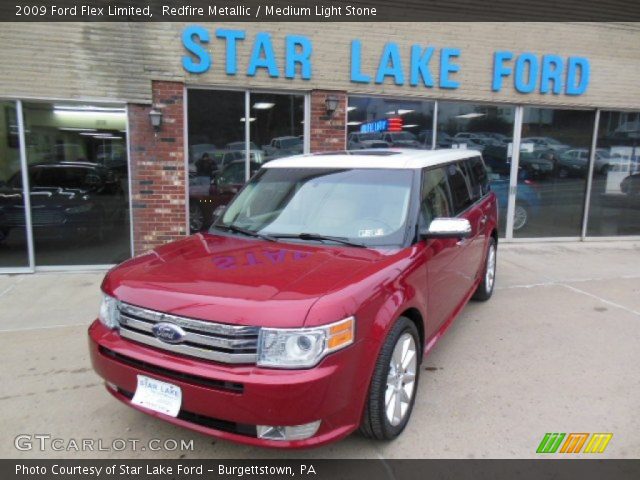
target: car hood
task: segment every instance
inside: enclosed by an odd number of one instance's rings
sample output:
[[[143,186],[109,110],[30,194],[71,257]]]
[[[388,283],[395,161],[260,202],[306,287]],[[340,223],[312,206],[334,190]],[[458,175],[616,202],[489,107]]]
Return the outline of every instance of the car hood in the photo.
[[[346,247],[264,241],[234,236],[205,234],[194,235],[183,240],[160,247],[147,254],[132,259],[110,271],[103,284],[103,290],[122,301],[151,309],[188,317],[233,324],[245,324],[287,327],[303,325],[308,311],[318,298],[343,288],[383,266],[392,256],[392,252]]]

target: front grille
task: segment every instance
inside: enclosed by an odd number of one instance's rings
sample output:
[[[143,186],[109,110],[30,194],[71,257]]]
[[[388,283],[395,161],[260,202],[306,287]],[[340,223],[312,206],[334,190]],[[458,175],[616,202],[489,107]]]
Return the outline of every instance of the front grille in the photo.
[[[255,425],[245,424],[228,421],[206,416],[183,410],[180,410],[177,417],[179,419],[208,428],[250,437],[257,437],[257,429]],[[134,394],[118,387],[118,393],[130,400],[133,398]]]
[[[168,369],[129,357],[100,346],[99,349],[100,353],[109,358],[120,363],[133,367],[142,372],[146,373],[159,375],[186,383],[229,392],[234,393],[243,393],[244,385],[241,383],[212,379]]]
[[[119,302],[119,313],[120,335],[125,338],[157,348],[185,355],[224,363],[245,364],[255,363],[257,359],[257,347],[259,327],[231,325],[193,319],[155,311]],[[157,338],[153,332],[154,325],[161,322],[173,324],[182,328],[185,334],[180,343],[168,343]]]

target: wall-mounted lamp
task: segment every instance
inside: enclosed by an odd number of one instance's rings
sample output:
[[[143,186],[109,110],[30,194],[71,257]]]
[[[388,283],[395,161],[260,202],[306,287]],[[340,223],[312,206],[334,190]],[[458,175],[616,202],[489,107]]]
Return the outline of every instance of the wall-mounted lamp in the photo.
[[[153,128],[156,133],[160,130],[162,122],[162,115],[163,115],[161,111],[155,109],[151,109],[149,113],[150,122]]]
[[[332,117],[337,109],[339,104],[339,98],[338,98],[334,96],[327,96],[325,100],[325,102],[326,112],[329,117]]]

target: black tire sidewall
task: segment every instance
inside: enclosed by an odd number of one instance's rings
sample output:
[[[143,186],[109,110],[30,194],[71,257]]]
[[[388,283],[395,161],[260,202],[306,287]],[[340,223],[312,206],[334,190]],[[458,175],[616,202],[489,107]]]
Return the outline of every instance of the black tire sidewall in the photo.
[[[380,352],[374,373],[374,378],[378,378],[378,382],[372,382],[377,388],[377,392],[371,391],[369,396],[370,408],[370,414],[378,417],[377,422],[381,430],[382,438],[387,440],[391,440],[397,437],[405,428],[411,416],[418,388],[420,369],[420,363],[422,351],[419,334],[415,325],[412,321],[405,317],[400,317],[390,331]],[[408,333],[412,335],[417,349],[417,363],[415,383],[412,397],[407,413],[399,425],[395,426],[391,425],[386,415],[385,403],[386,381],[390,367],[390,362],[393,351],[399,339],[404,333]]]

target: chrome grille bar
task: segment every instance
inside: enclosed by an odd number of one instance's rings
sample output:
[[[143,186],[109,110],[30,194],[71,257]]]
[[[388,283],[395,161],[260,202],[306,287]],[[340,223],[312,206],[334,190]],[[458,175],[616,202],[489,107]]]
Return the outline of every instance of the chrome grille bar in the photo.
[[[193,319],[155,311],[119,302],[119,330],[122,337],[157,348],[185,355],[226,363],[255,363],[257,359],[257,346],[259,327],[229,325]],[[162,341],[153,334],[154,325],[161,322],[174,324],[182,328],[185,334],[180,343],[176,344]]]

